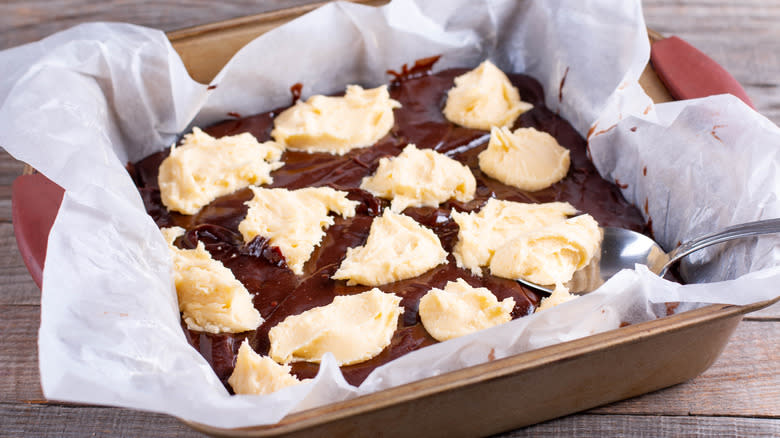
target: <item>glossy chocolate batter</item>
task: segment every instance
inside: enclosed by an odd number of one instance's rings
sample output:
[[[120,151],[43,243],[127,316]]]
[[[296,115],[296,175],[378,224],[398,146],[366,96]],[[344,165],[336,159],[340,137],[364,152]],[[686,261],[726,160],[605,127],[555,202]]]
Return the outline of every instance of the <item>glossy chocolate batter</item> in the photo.
[[[586,156],[586,142],[568,123],[545,107],[542,86],[531,77],[519,74],[508,75],[524,100],[533,104],[534,108],[519,117],[514,127],[531,127],[548,132],[570,151],[571,167],[565,179],[549,188],[536,192],[525,192],[491,179],[479,171],[477,155],[488,146],[489,132],[456,126],[445,119],[442,113],[447,91],[453,86],[453,79],[468,70],[454,69],[428,74],[435,59],[429,59],[399,73],[389,72],[394,78],[390,87],[391,97],[403,105],[395,111],[395,124],[390,133],[372,147],[354,150],[344,156],[288,151],[283,154],[284,167],[272,173],[274,181],[271,187],[301,188],[311,186],[326,186],[349,191],[349,198],[362,202],[355,217],[348,219],[337,218],[305,266],[303,276],[296,276],[287,268],[281,252],[259,237],[245,246],[237,229],[247,210],[244,204],[253,194],[248,188],[219,198],[191,217],[169,211],[162,205],[157,181],[158,167],[169,151],[157,153],[129,166],[149,213],[160,227],[181,226],[189,231],[176,242],[182,247],[194,248],[200,239],[215,259],[222,261],[254,296],[254,304],[266,321],[256,331],[239,334],[208,334],[189,330],[182,324],[189,341],[210,363],[224,383],[232,372],[239,344],[246,338],[259,354],[266,355],[269,349],[268,330],[288,316],[330,303],[336,295],[356,294],[371,288],[363,286],[346,286],[345,282],[331,280],[348,248],[364,244],[372,221],[388,203],[358,188],[362,178],[374,172],[381,157],[398,155],[409,142],[420,148],[432,148],[469,166],[477,181],[476,199],[467,203],[449,201],[436,208],[408,208],[403,212],[436,232],[446,250],[451,251],[457,238],[458,226],[450,217],[451,208],[461,211],[478,210],[490,197],[523,202],[567,201],[583,212],[589,213],[603,226],[616,226],[648,232],[639,210],[624,200],[616,186],[602,179]],[[397,357],[436,342],[424,329],[418,315],[418,300],[432,287],[443,288],[446,283],[461,277],[473,286],[489,288],[500,300],[512,296],[516,304],[511,317],[517,318],[533,313],[542,295],[511,281],[486,274],[481,278],[457,268],[451,254],[448,262],[418,277],[382,286],[381,290],[400,296],[405,310],[390,344],[380,355],[363,363],[342,367],[346,381],[358,386],[373,369]],[[215,137],[250,132],[261,142],[269,140],[274,118],[281,110],[225,121],[204,130]],[[293,373],[302,378],[313,377],[319,368],[317,364],[293,363]]]

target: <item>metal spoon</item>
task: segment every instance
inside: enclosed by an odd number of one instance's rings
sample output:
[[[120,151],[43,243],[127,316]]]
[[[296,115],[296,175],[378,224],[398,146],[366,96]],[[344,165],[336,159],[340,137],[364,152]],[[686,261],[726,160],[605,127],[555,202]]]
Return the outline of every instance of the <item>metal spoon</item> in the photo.
[[[575,273],[573,279],[565,285],[573,292],[588,292],[594,290],[622,269],[633,269],[635,264],[644,264],[653,272],[663,277],[671,265],[693,252],[712,245],[739,238],[780,232],[780,218],[752,222],[728,227],[720,231],[702,236],[681,244],[667,254],[655,241],[640,233],[620,228],[603,227],[603,238],[600,254],[592,260],[590,264]],[[520,283],[542,291],[552,292],[552,287],[535,284],[519,278]]]

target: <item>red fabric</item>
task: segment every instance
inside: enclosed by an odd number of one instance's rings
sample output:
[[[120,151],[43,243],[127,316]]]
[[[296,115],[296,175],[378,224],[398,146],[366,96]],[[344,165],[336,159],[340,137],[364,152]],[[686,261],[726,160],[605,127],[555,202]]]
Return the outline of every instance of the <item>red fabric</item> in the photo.
[[[41,174],[22,175],[14,181],[12,189],[12,216],[17,244],[24,262],[36,284],[41,288],[42,280],[42,273],[46,255],[48,236],[62,201],[64,190]]]
[[[704,97],[719,94],[729,93],[739,98],[752,108],[755,108],[742,86],[725,70],[718,64],[706,55],[680,38],[673,36],[654,43],[651,49],[651,61],[654,69],[672,96],[678,99],[688,99]]]

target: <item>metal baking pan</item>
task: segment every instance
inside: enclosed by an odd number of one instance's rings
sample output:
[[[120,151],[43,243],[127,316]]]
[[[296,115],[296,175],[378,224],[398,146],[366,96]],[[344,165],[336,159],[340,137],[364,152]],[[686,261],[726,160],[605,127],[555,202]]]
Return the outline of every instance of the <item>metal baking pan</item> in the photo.
[[[394,436],[471,436],[492,434],[540,422],[653,391],[683,382],[702,373],[716,360],[743,316],[777,302],[779,298],[744,306],[714,305],[485,363],[352,399],[289,415],[277,424],[235,429],[216,428],[192,422],[185,422],[199,431],[218,436],[251,437],[371,435]],[[193,78],[207,84],[234,53],[252,39],[321,5],[314,4],[169,32],[168,36]],[[62,189],[28,167],[27,172],[13,183],[13,223],[21,254],[33,278],[39,285],[45,258],[47,236],[62,199]],[[639,82],[657,103],[675,99],[649,64]],[[684,78],[670,78],[677,81],[675,89],[684,88]],[[651,41],[659,41],[664,37],[651,31]],[[360,1],[373,6],[387,1]]]

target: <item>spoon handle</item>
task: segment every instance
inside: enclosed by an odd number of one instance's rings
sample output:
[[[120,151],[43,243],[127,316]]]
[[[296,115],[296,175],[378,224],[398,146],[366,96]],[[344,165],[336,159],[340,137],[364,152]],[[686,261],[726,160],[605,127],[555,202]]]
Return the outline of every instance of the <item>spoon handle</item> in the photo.
[[[761,220],[728,227],[720,231],[697,238],[680,245],[669,253],[669,261],[664,265],[658,275],[663,277],[669,267],[682,258],[693,252],[706,247],[723,242],[739,238],[780,232],[780,217],[775,219]]]

